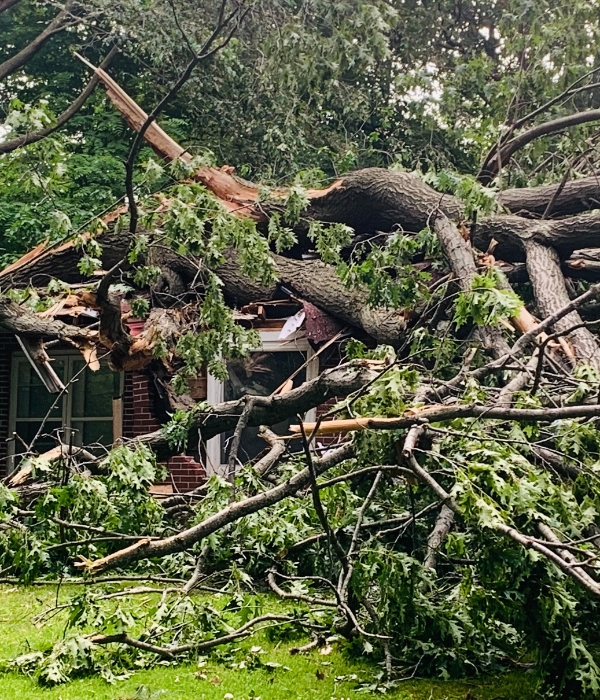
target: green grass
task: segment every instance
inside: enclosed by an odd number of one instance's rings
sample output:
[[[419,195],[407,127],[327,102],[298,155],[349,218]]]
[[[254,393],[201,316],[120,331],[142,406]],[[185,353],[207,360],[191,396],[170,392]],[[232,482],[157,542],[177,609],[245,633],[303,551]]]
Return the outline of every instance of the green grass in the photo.
[[[337,648],[325,655],[316,650],[303,655],[290,655],[289,648],[299,642],[272,643],[264,632],[236,645],[234,651],[222,649],[199,667],[195,664],[163,666],[137,672],[130,678],[115,685],[109,685],[99,678],[80,679],[54,688],[41,688],[33,680],[13,672],[0,674],[0,700],[128,700],[135,697],[137,689],[144,685],[148,692],[139,694],[143,698],[166,700],[247,700],[260,696],[261,700],[351,700],[375,696],[356,690],[357,680],[335,680],[354,674],[364,680],[372,679],[379,668],[367,660],[350,659]],[[6,660],[20,653],[48,647],[64,630],[64,616],[58,615],[44,625],[33,625],[32,618],[55,602],[56,590],[50,587],[29,588],[0,586],[0,659]],[[384,696],[396,700],[531,700],[535,698],[534,679],[526,674],[511,674],[500,677],[457,682],[423,680],[407,681]],[[262,647],[261,661],[275,662],[286,668],[234,668],[231,663],[257,657],[249,651],[254,645]],[[61,591],[61,600],[73,592],[73,588]]]

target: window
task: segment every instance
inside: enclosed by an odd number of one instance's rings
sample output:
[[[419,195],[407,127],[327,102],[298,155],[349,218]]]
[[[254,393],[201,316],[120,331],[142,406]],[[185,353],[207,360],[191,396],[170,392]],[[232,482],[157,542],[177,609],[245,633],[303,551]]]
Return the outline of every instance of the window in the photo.
[[[209,375],[207,382],[207,398],[210,405],[237,399],[247,394],[262,396],[268,396],[284,384],[293,374],[298,372],[292,381],[294,388],[317,376],[319,362],[307,340],[297,334],[283,341],[278,339],[279,331],[261,331],[260,335],[261,339],[261,347],[251,352],[247,358],[227,362],[228,381],[222,382]],[[209,440],[206,447],[207,474],[219,473],[225,475],[229,446],[234,431],[230,431]],[[267,447],[266,442],[258,436],[258,427],[248,427],[243,431],[238,456],[242,462],[249,462],[259,456]],[[287,434],[292,419],[287,419],[271,427],[278,434]],[[314,420],[315,410],[306,413],[306,420]],[[303,449],[298,440],[290,449]]]
[[[111,371],[105,362],[97,372],[91,372],[80,354],[56,353],[53,358],[52,367],[68,389],[62,395],[49,393],[32,365],[22,353],[14,353],[12,360],[12,382],[10,398],[9,436],[17,435],[16,439],[10,441],[11,469],[19,462],[19,455],[24,453],[42,427],[44,418],[48,416],[34,448],[37,453],[47,451],[56,445],[56,430],[62,428],[72,428],[71,438],[72,444],[89,446],[94,444],[109,445],[113,443],[113,399],[121,396],[122,377],[119,373]],[[65,442],[69,436],[63,436]]]

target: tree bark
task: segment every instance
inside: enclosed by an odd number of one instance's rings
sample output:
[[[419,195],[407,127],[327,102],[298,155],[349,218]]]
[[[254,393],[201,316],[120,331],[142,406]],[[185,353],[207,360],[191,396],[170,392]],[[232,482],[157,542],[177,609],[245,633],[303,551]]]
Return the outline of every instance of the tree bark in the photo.
[[[317,260],[301,261],[273,254],[278,283],[266,286],[241,275],[235,251],[225,251],[225,260],[216,272],[223,281],[225,294],[233,303],[243,304],[259,300],[268,300],[281,297],[280,284],[290,288],[300,297],[318,306],[345,323],[362,329],[379,342],[397,346],[402,342],[406,329],[406,317],[402,310],[383,308],[371,308],[367,303],[368,294],[366,290],[355,288],[349,289],[344,286],[333,268]],[[69,283],[82,281],[77,266],[81,254],[70,241],[47,249],[29,257],[25,256],[20,264],[10,266],[0,274],[0,280],[7,286],[46,285],[51,278],[57,278]],[[101,235],[103,269],[111,268],[126,256],[130,238],[126,232],[116,233],[112,230]],[[193,261],[170,251],[162,262],[189,284],[197,277],[198,267]]]
[[[41,338],[68,340],[78,343],[87,343],[97,341],[99,332],[66,324],[58,320],[42,318],[33,312],[5,297],[0,296],[0,327],[24,337],[35,339]]]
[[[534,240],[528,240],[525,244],[527,255],[527,268],[534,292],[536,303],[542,317],[547,317],[566,306],[570,301],[556,251]],[[578,328],[566,336],[573,346],[577,360],[600,368],[600,348],[595,336],[586,328]],[[573,311],[554,323],[557,331],[566,333],[569,328],[582,322],[581,318],[577,311]]]
[[[231,251],[226,254],[227,261],[217,269],[217,273],[224,283],[224,292],[236,303],[247,303],[261,299],[273,299],[280,295],[279,288],[282,284],[303,299],[325,310],[331,315],[345,323],[362,329],[377,341],[397,347],[403,340],[407,326],[407,319],[403,310],[370,307],[367,302],[368,292],[361,288],[349,288],[344,286],[334,268],[318,260],[296,260],[273,254],[278,283],[268,287],[264,287],[249,279],[241,276],[236,254]]]
[[[363,360],[355,360],[323,372],[316,378],[286,393],[267,397],[253,397],[252,405],[247,417],[247,426],[271,425],[303,413],[333,398],[342,398],[360,389],[379,375],[380,367]],[[200,439],[207,440],[223,432],[234,429],[246,405],[246,396],[238,400],[225,402],[211,407],[208,411],[195,414],[188,433],[188,449],[197,449]],[[135,442],[141,442],[152,448],[160,459],[166,459],[180,452],[181,448],[169,443],[163,429],[137,438]]]
[[[462,236],[454,224],[445,217],[436,218],[434,226],[437,235],[445,255],[448,260],[460,287],[463,292],[470,292],[472,283],[478,271],[473,255],[473,250],[471,246]],[[498,358],[506,355],[509,351],[509,347],[498,327],[482,327],[476,330],[485,347],[490,350]]]
[[[424,562],[424,567],[435,570],[437,562],[437,556],[440,549],[443,545],[447,538],[454,521],[455,515],[454,511],[444,504],[441,509],[439,514],[435,522],[435,525],[427,540],[427,553]]]
[[[593,175],[576,180],[568,181],[554,202],[552,209],[552,217],[557,217],[577,214],[600,207],[600,175]],[[534,187],[510,189],[505,190],[499,194],[499,201],[501,205],[513,213],[537,216],[543,215],[548,205],[554,196],[559,186],[558,184]]]

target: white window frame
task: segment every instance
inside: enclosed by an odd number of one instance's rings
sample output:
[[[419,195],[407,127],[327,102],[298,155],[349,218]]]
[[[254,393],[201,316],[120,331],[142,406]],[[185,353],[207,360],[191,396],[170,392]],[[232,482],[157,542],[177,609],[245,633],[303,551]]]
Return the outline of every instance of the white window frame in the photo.
[[[22,351],[14,351],[11,357],[11,378],[9,402],[8,441],[8,473],[14,470],[15,462],[14,458],[17,453],[15,435],[17,422],[40,422],[40,418],[17,418],[18,384],[19,375],[18,368],[19,363],[31,364]],[[51,353],[51,358],[65,362],[65,373],[67,388],[64,393],[64,397],[56,394],[62,404],[62,413],[60,417],[61,428],[70,428],[73,421],[72,412],[72,395],[68,390],[68,378],[73,376],[73,362],[82,360],[83,356],[78,351],[57,350]],[[114,413],[110,416],[90,417],[76,417],[75,422],[90,422],[113,419]],[[123,373],[120,373],[120,395],[123,396],[124,384]],[[48,419],[53,422],[57,422],[57,417]]]
[[[280,330],[274,331],[259,331],[262,346],[251,349],[251,352],[288,352],[297,350],[306,354],[306,380],[308,381],[316,378],[319,373],[319,360],[310,344],[302,332],[296,332],[284,340],[279,339]],[[206,443],[206,461],[205,468],[207,476],[218,474],[225,476],[227,472],[227,464],[221,463],[223,434],[210,438]],[[207,378],[207,401],[209,405],[215,405],[224,402],[224,383],[208,373]],[[305,415],[305,420],[310,422],[316,420],[316,409],[312,408]]]

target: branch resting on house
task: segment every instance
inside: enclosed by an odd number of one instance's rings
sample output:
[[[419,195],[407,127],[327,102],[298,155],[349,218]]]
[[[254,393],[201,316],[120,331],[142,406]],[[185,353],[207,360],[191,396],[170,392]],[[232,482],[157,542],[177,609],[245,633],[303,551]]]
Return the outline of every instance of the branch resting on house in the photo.
[[[378,376],[380,367],[365,360],[354,360],[323,372],[317,377],[286,393],[265,397],[259,396],[253,397],[251,408],[247,414],[247,426],[271,425],[303,413],[333,398],[346,397],[362,388]],[[199,438],[204,441],[224,432],[234,429],[247,406],[246,397],[233,401],[229,401],[212,406],[208,410],[195,413],[188,428],[188,450],[197,449]],[[159,459],[166,459],[181,451],[169,441],[167,435],[163,429],[138,437],[136,441],[151,447]]]

